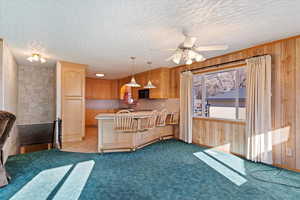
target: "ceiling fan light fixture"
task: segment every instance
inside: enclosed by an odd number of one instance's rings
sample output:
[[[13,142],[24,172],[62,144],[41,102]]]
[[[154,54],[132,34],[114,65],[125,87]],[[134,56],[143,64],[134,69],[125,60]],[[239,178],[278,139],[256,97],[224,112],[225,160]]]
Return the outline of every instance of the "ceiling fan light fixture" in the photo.
[[[204,55],[198,54],[195,56],[195,60],[198,62],[203,61],[206,59],[202,56]]]
[[[191,65],[193,63],[192,59],[188,59],[186,62],[187,65]]]
[[[183,30],[183,34],[185,38],[184,42],[179,44],[173,55],[166,60],[166,61],[170,61],[171,60],[176,64],[184,63],[187,65],[189,65],[193,63],[193,61],[200,62],[206,60],[203,56],[197,52],[206,51],[217,51],[224,50],[228,49],[228,45],[216,45],[202,46],[198,46],[196,43],[197,38],[196,37],[192,37],[186,32],[188,31]],[[169,49],[172,50],[174,49]]]
[[[172,60],[175,64],[179,64],[180,62],[180,58],[176,57],[175,56]]]

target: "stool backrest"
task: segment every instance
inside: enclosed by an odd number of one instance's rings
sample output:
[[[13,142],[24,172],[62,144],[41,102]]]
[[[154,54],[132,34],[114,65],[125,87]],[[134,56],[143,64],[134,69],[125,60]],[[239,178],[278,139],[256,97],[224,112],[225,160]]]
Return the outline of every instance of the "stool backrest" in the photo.
[[[137,130],[137,123],[135,119],[133,114],[126,110],[121,110],[115,114],[114,121],[114,129],[118,131],[127,132],[133,132]]]
[[[171,114],[170,112],[169,124],[178,124],[179,122],[179,113],[177,112],[172,112]]]
[[[158,115],[158,113],[155,109],[153,112],[152,110],[151,116],[145,119],[145,123],[143,125],[142,129],[151,129],[155,128],[156,124],[157,117]]]
[[[168,114],[166,109],[161,110],[163,111],[158,112],[156,123],[156,126],[164,126],[166,125],[166,121],[167,115]]]

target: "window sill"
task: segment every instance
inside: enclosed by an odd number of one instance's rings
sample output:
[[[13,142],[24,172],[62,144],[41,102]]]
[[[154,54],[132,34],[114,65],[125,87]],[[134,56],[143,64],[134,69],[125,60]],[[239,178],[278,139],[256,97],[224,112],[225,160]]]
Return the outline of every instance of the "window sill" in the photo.
[[[239,120],[227,119],[217,118],[201,117],[193,117],[193,119],[197,120],[210,121],[221,122],[225,123],[240,124],[244,125],[246,124],[245,120]]]

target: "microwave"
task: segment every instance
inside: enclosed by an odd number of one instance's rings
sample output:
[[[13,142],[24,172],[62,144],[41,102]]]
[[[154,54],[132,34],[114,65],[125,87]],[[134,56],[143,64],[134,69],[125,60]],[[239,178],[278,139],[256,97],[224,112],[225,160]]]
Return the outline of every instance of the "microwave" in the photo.
[[[149,89],[140,89],[142,90],[138,90],[138,98],[141,99],[148,99],[149,97]]]

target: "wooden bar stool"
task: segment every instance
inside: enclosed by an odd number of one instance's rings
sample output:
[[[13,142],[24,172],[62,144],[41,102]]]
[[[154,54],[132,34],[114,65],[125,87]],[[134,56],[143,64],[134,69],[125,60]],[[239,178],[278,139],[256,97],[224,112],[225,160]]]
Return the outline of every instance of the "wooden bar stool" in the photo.
[[[115,114],[114,123],[114,128],[116,131],[125,132],[136,132],[137,130],[137,120],[134,119],[134,115],[127,110],[121,110]]]
[[[158,112],[156,123],[156,126],[161,127],[166,126],[166,122],[167,114],[168,114],[166,109],[161,110],[163,111]]]
[[[135,141],[136,134],[138,130],[138,119],[137,121],[134,117],[134,114],[127,110],[121,110],[115,114],[114,121],[114,129],[118,132],[128,133],[132,133],[133,135],[133,139],[132,143],[131,150],[134,151],[136,150],[136,146]]]
[[[140,132],[142,131],[146,131],[150,129],[152,129],[156,127],[156,124],[158,113],[155,109],[154,111],[152,111],[150,116],[144,119],[144,121],[142,122],[140,127],[138,131]]]
[[[177,112],[172,112],[168,115],[170,116],[168,122],[168,124],[173,125],[177,125],[179,122],[179,113]]]

